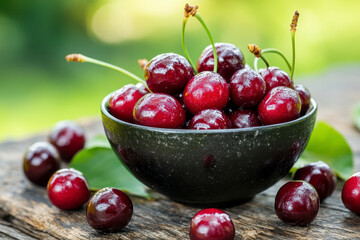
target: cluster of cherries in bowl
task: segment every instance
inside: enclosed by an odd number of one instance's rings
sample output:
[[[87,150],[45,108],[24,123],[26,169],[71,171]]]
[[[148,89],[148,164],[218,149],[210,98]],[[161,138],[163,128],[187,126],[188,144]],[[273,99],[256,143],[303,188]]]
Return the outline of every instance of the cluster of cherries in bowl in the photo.
[[[160,54],[148,62],[144,68],[147,87],[140,83],[136,85],[130,84],[126,85],[115,92],[109,102],[109,112],[115,117],[121,120],[146,126],[164,128],[183,128],[199,130],[237,128],[253,127],[280,123],[293,120],[306,113],[310,102],[310,92],[301,85],[294,85],[288,74],[284,71],[276,67],[261,69],[257,72],[246,65],[242,52],[234,44],[224,43],[216,43],[215,46],[218,58],[218,69],[217,73],[210,71],[214,66],[214,57],[211,46],[206,47],[198,60],[197,67],[198,74],[194,75],[194,70],[186,59],[180,55],[173,53]]]

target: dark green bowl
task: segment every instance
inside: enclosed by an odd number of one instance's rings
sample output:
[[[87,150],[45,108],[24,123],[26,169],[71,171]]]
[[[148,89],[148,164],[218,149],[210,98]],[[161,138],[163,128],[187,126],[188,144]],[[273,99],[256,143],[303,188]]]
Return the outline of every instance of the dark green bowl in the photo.
[[[114,151],[119,158],[138,179],[146,185],[176,201],[189,204],[209,206],[228,205],[249,200],[258,193],[270,187],[287,174],[301,154],[307,144],[315,123],[317,108],[316,102],[312,98],[310,109],[306,115],[293,121],[274,125],[240,129],[210,130],[165,129],[142,126],[125,122],[113,117],[108,111],[108,104],[111,94],[104,98],[101,107],[102,119],[106,135]]]

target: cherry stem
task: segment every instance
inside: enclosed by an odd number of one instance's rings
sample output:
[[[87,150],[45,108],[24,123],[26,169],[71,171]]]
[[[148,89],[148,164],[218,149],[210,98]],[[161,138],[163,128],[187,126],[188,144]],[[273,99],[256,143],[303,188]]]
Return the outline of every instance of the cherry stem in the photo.
[[[152,92],[148,87],[145,80],[142,79],[130,72],[124,69],[108,63],[98,60],[85,56],[81,54],[70,54],[65,57],[65,59],[69,62],[86,62],[91,63],[109,68],[110,69],[112,69],[122,73],[127,76],[145,85],[146,88],[151,92]]]
[[[293,31],[291,32],[292,44],[292,66],[291,70],[290,79],[293,80],[294,71],[295,67],[295,31]]]
[[[281,56],[286,63],[290,71],[292,70],[292,68],[289,62],[283,53],[277,49],[273,48],[269,48],[267,49],[263,49],[261,52],[261,54],[271,53],[275,53]],[[258,62],[258,58],[256,58],[254,63],[255,66],[255,61]],[[256,65],[258,64],[256,62]]]
[[[255,56],[254,63],[254,68],[257,73],[258,71],[258,62],[259,58],[261,58],[266,65],[267,68],[271,67],[270,66],[268,62],[264,57],[265,56],[260,55],[260,57],[256,57]]]
[[[185,57],[188,61],[192,67],[195,74],[197,74],[198,73],[196,67],[193,63],[190,57],[186,48],[185,41],[185,29],[188,18],[186,15],[183,20],[182,29],[182,40],[181,38],[182,42],[182,46]]]

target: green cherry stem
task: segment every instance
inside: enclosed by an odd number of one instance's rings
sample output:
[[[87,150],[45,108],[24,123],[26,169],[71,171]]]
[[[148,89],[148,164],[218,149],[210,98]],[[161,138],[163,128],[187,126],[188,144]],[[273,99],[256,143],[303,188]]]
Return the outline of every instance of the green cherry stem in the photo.
[[[299,12],[297,11],[295,11],[295,13],[292,19],[292,21],[290,25],[291,36],[292,46],[292,66],[291,70],[290,79],[293,80],[294,71],[295,67],[295,34],[298,21],[299,16]]]
[[[181,33],[182,39],[181,38],[182,42],[182,46],[185,57],[191,65],[196,76],[197,72],[198,74],[196,67],[193,63],[190,57],[186,48],[185,41],[185,29],[188,18],[188,16],[184,16],[182,27],[182,35]]]
[[[266,65],[268,69],[270,66],[268,62],[262,54],[262,50],[255,44],[248,44],[248,48],[251,53],[253,53],[255,57],[254,62],[254,68],[256,72],[258,72],[258,68],[257,63],[258,65],[258,59],[261,58]]]
[[[145,80],[142,79],[130,72],[124,69],[108,63],[101,61],[85,56],[81,54],[70,54],[65,57],[65,59],[69,62],[86,62],[91,63],[109,68],[110,69],[112,69],[122,73],[127,76],[145,85],[146,88],[151,92],[152,92],[148,87]]]
[[[277,49],[273,48],[268,48],[266,49],[262,49],[261,54],[274,53],[280,55],[286,63],[290,71],[292,70],[292,68],[288,60],[282,52]]]
[[[213,49],[214,61],[214,65],[213,72],[217,73],[218,63],[217,54],[214,42],[211,34],[205,22],[197,11],[198,7],[199,6],[191,6],[188,4],[186,4],[185,7],[185,12],[183,24],[183,35],[182,33],[183,46],[184,54],[187,55],[188,55],[185,47],[184,41],[184,37],[185,27],[187,20],[184,19],[187,18],[190,16],[192,16],[196,18],[201,24],[204,28],[206,32],[211,43]],[[188,56],[187,58],[191,65],[190,59]]]
[[[268,69],[270,67],[269,62],[264,58],[265,57],[261,55],[259,58],[257,56],[254,60],[254,68],[257,73],[258,71],[258,60],[261,59],[262,59]]]

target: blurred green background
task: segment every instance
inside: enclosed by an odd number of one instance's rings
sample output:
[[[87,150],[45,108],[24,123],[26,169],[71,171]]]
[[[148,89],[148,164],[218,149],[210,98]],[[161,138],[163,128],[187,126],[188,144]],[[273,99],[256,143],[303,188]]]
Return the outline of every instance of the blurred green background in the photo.
[[[65,63],[64,56],[74,52],[80,53],[121,66],[142,77],[143,73],[136,61],[141,58],[150,59],[158,54],[168,52],[182,53],[180,37],[184,5],[187,1],[141,0],[105,0],[19,1],[2,1],[0,8],[0,140],[20,138],[40,130],[49,129],[55,122],[65,119],[76,119],[86,116],[99,116],[99,105],[105,95],[133,81],[117,72],[89,64]],[[228,42],[237,45],[244,53],[247,63],[252,66],[253,58],[247,49],[247,43],[255,43],[264,48],[274,47],[280,49],[290,58],[291,47],[289,25],[295,9],[300,12],[298,30],[296,34],[297,52],[297,62],[295,78],[320,72],[337,65],[359,64],[360,38],[358,10],[360,6],[360,1],[353,0],[337,1],[295,1],[277,0],[269,1],[221,0],[201,0],[188,3],[199,5],[199,11],[209,27],[216,42]],[[209,43],[204,31],[195,19],[189,19],[186,37],[188,50],[195,61],[201,52]],[[285,65],[277,56],[268,56],[272,66],[276,65],[286,70]]]

